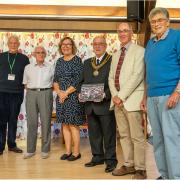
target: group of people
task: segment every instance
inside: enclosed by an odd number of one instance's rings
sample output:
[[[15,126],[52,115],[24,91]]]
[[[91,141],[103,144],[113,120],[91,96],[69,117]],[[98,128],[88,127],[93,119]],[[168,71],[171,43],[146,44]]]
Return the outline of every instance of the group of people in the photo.
[[[115,176],[123,176],[127,174],[134,174],[132,179],[143,179],[147,178],[145,161],[145,154],[146,142],[143,130],[142,121],[142,111],[147,112],[152,129],[153,137],[153,143],[155,158],[160,175],[159,179],[176,179],[180,178],[180,173],[178,168],[180,163],[180,143],[178,143],[180,122],[180,31],[169,28],[169,16],[168,11],[164,8],[154,8],[149,15],[150,24],[154,35],[148,42],[146,49],[132,42],[133,31],[131,25],[127,23],[120,23],[117,27],[117,32],[121,46],[119,50],[111,56],[106,51],[107,45],[105,37],[101,36],[94,37],[92,45],[95,56],[86,60],[82,63],[81,59],[76,55],[77,49],[75,43],[71,37],[64,37],[59,44],[59,51],[62,56],[57,61],[55,68],[51,65],[45,62],[46,50],[41,46],[36,47],[33,54],[36,59],[35,63],[29,64],[29,60],[25,55],[18,53],[19,41],[18,37],[12,35],[8,40],[9,51],[0,54],[0,155],[2,155],[5,148],[7,125],[8,129],[7,142],[9,151],[20,153],[23,151],[17,147],[15,142],[17,125],[17,119],[23,98],[24,84],[26,89],[26,102],[27,124],[28,128],[27,137],[27,151],[24,155],[25,160],[35,155],[36,149],[38,118],[40,116],[42,127],[42,138],[41,155],[43,159],[48,158],[50,150],[51,132],[50,126],[53,100],[52,93],[52,86],[57,94],[56,103],[56,109],[57,121],[61,123],[65,142],[65,146],[66,152],[59,158],[62,160],[74,161],[81,158],[80,147],[80,139],[79,126],[83,124],[87,118],[88,124],[88,128],[92,157],[90,161],[85,164],[85,167],[91,167],[106,163],[105,172],[111,172]],[[82,84],[94,85],[103,84],[104,89],[103,94],[103,98],[100,102],[95,100],[83,102],[79,102],[79,96]],[[117,127],[118,127],[124,162],[120,168],[116,168],[118,163],[116,152],[116,135]]]

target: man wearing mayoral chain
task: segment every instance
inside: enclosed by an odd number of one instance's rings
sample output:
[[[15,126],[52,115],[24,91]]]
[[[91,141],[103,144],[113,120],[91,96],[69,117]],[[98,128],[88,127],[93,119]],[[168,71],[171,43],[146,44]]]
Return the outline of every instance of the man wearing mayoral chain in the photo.
[[[113,171],[117,165],[116,152],[116,125],[113,111],[109,111],[110,105],[111,96],[108,84],[108,78],[110,67],[112,56],[107,53],[106,50],[107,47],[106,40],[103,36],[96,36],[93,41],[93,49],[96,56],[88,59],[84,62],[84,75],[83,73],[84,80],[84,84],[96,86],[96,84],[104,84],[104,93],[102,101],[98,102],[92,101],[86,101],[85,106],[85,110],[87,117],[88,121],[88,125],[90,144],[91,145],[92,157],[91,161],[85,164],[86,167],[91,167],[102,164],[106,164],[105,172],[107,173]]]

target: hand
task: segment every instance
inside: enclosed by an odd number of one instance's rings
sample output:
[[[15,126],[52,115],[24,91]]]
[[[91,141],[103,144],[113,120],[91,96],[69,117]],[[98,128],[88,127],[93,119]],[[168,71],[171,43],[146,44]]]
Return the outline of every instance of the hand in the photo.
[[[166,106],[167,104],[167,108],[171,109],[169,108],[175,108],[180,98],[180,94],[177,92],[173,92],[169,97]]]
[[[104,92],[103,95],[103,99],[106,98],[106,94]]]
[[[62,103],[64,103],[65,99],[69,98],[68,97],[68,95],[65,91],[61,90],[58,92],[59,100],[59,102]]]
[[[82,98],[82,94],[80,93],[79,92],[78,97],[79,102],[87,102]]]
[[[116,104],[114,105],[119,107],[123,106],[123,102],[118,96],[114,96],[112,100],[113,100],[113,103]]]
[[[147,112],[147,97],[146,96],[144,97],[143,98],[140,104],[140,108],[143,112]]]

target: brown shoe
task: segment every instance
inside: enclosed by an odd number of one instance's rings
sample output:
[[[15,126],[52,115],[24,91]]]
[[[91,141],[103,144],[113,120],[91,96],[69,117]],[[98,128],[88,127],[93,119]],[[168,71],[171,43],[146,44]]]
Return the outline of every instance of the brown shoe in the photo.
[[[128,174],[132,174],[136,172],[137,171],[133,168],[135,167],[129,167],[122,165],[124,166],[122,166],[118,169],[113,170],[112,175],[117,176],[122,176]]]
[[[146,171],[144,170],[136,170],[135,175],[131,178],[134,179],[146,179],[147,177]]]

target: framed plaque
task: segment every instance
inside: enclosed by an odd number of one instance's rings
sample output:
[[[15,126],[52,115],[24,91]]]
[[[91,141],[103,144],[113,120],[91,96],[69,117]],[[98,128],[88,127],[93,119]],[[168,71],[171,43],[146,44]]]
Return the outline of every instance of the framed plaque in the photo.
[[[104,96],[104,84],[102,83],[98,84],[83,84],[81,88],[81,93],[79,95],[79,101],[82,102],[90,101],[97,102],[101,102],[103,100]]]

